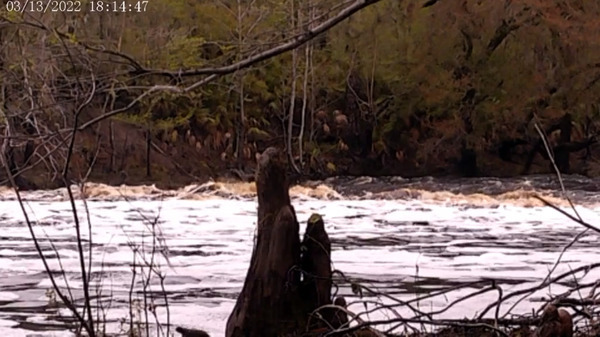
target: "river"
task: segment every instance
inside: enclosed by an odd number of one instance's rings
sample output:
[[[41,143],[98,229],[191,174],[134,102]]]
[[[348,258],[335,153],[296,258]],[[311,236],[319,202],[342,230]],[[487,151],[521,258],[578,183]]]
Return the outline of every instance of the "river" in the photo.
[[[481,288],[493,280],[507,292],[538,284],[543,280],[563,249],[583,228],[551,208],[543,206],[533,195],[539,194],[568,211],[567,195],[574,202],[581,217],[592,225],[600,222],[600,181],[574,176],[565,178],[566,196],[562,193],[555,178],[550,176],[532,176],[512,179],[466,179],[338,178],[295,186],[291,192],[302,231],[309,216],[315,212],[323,215],[332,244],[333,267],[344,273],[349,280],[338,279],[339,291],[351,302],[359,301],[359,294],[352,293],[349,281],[357,282],[405,301],[436,290],[478,281],[482,282],[413,304],[425,312],[440,309],[457,298]],[[144,300],[138,291],[143,288],[139,257],[153,258],[164,281],[154,275],[147,287],[159,321],[167,322],[164,293],[169,304],[168,317],[173,325],[202,328],[213,336],[222,336],[228,315],[243,284],[252,249],[256,216],[256,203],[253,184],[235,183],[210,183],[191,186],[175,191],[162,191],[152,187],[113,187],[89,183],[85,192],[90,221],[80,198],[77,202],[86,255],[89,246],[88,225],[92,228],[92,294],[102,305],[108,333],[126,332],[130,298],[134,300],[135,320],[145,319],[139,310]],[[0,198],[0,333],[9,336],[66,336],[71,318],[66,309],[59,305],[35,248],[23,215],[13,192],[2,189]],[[82,303],[82,283],[72,211],[64,190],[23,192],[26,208],[49,264],[63,292],[66,278],[79,307]],[[590,231],[566,251],[553,275],[600,260],[597,234]],[[436,317],[456,318],[473,317],[499,296],[495,292],[489,292],[460,303]],[[543,289],[514,308],[515,313],[530,312],[543,304],[535,298],[559,294],[576,281],[569,279],[562,283]],[[377,311],[364,317],[372,319],[410,313],[400,307],[396,313]],[[390,303],[393,299],[362,293],[369,300]],[[599,270],[591,270],[582,281],[600,279]],[[131,296],[134,249],[138,252],[135,265],[137,272]],[[350,304],[351,311],[365,311],[361,303]],[[510,301],[502,307],[501,314],[510,308]]]

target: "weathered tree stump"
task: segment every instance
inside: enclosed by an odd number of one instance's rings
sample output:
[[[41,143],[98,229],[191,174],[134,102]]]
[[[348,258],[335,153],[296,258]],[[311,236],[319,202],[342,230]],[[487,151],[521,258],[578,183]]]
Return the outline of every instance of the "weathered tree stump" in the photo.
[[[303,276],[301,291],[302,296],[308,311],[332,303],[331,298],[332,275],[331,266],[331,244],[324,227],[324,222],[321,216],[317,214],[312,214],[308,221],[304,237],[301,248],[302,252],[301,265]],[[316,328],[331,325],[335,313],[330,308],[321,312],[322,318],[311,319],[311,323],[308,328]]]
[[[258,159],[256,178],[258,205],[257,237],[244,285],[227,323],[225,336],[230,337],[281,336],[298,334],[308,329],[307,324],[310,313],[323,304],[330,304],[331,280],[330,251],[330,243],[324,228],[323,220],[319,215],[313,215],[308,223],[301,256],[301,246],[299,238],[299,228],[294,209],[290,202],[289,187],[286,177],[286,157],[275,148],[268,148]]]
[[[332,326],[335,328],[343,327],[344,326],[348,323],[348,319],[347,315],[345,311],[337,310],[334,313],[332,320]],[[340,296],[335,299],[334,304],[335,305],[343,308],[347,308],[347,303],[345,299],[345,298]]]
[[[573,324],[571,315],[565,309],[558,309],[554,304],[548,304],[544,310],[541,320],[541,323],[534,333],[534,337],[571,337],[573,334]]]

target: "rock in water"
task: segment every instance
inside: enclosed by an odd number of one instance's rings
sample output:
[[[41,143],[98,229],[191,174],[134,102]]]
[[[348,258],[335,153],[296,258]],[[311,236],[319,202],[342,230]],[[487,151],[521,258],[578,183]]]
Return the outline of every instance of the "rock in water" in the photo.
[[[178,327],[177,326],[176,331],[182,335],[182,337],[210,337],[209,334],[202,330],[191,329],[181,328],[183,327]]]

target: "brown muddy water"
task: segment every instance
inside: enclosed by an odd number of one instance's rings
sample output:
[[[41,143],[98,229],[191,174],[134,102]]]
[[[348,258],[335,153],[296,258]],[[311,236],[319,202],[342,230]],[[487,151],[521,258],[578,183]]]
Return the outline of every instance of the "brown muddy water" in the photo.
[[[565,177],[566,195],[561,192],[555,176],[532,176],[512,179],[466,179],[338,178],[292,187],[291,192],[301,226],[314,211],[323,215],[331,238],[333,267],[343,272],[349,279],[337,278],[338,293],[347,296],[352,311],[361,312],[366,308],[359,301],[361,295],[369,301],[390,304],[394,299],[351,291],[350,282],[357,282],[401,300],[409,300],[434,291],[466,285],[447,294],[413,303],[425,312],[439,310],[455,299],[488,285],[493,279],[507,292],[539,284],[546,276],[562,250],[583,228],[556,211],[542,205],[534,196],[539,194],[569,212],[566,196],[571,198],[583,219],[592,224],[600,224],[600,181],[575,176]],[[86,195],[89,220],[81,199],[77,204],[83,231],[86,256],[91,243],[92,259],[92,295],[109,333],[124,334],[130,327],[126,322],[132,313],[135,321],[144,321],[143,307],[155,308],[156,318],[149,316],[153,336],[158,330],[166,334],[166,324],[206,329],[213,336],[221,336],[229,313],[242,286],[252,250],[256,213],[255,186],[247,183],[208,183],[165,192],[150,186],[135,187],[88,184],[79,197]],[[71,316],[56,298],[13,193],[3,189],[0,199],[0,332],[7,336],[71,336]],[[82,286],[72,211],[64,190],[25,192],[27,211],[55,276],[65,294],[67,282],[78,307],[82,305]],[[552,276],[599,260],[598,235],[589,231],[564,254]],[[459,318],[475,316],[497,297],[497,293],[489,292],[460,303],[435,318]],[[510,301],[501,307],[501,312],[525,313],[540,307],[539,298],[558,294],[576,282],[573,278],[541,290],[512,309]],[[142,257],[148,261],[153,257],[164,283],[155,274],[145,283],[139,269]],[[364,319],[415,315],[401,306],[392,310],[380,310],[364,314]],[[581,282],[600,279],[600,272],[594,269],[576,281]],[[143,298],[144,283],[149,297]],[[88,224],[92,229],[91,241],[88,235]]]

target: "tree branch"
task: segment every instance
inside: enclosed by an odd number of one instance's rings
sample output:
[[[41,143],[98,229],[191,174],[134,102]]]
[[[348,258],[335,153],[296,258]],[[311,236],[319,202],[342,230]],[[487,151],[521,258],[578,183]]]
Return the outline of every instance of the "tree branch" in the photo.
[[[307,30],[290,41],[257,54],[253,56],[227,66],[203,68],[193,70],[181,71],[171,71],[156,69],[141,69],[132,71],[131,74],[140,75],[159,75],[173,77],[173,76],[180,77],[204,75],[225,75],[253,65],[299,47],[332,28],[352,15],[362,9],[381,1],[382,0],[355,0],[352,4],[340,11],[337,15],[314,27]]]
[[[319,35],[327,31],[360,10],[381,1],[382,0],[355,0],[352,4],[339,11],[337,15],[314,27],[306,30],[304,33],[299,35],[289,42],[282,44],[230,65],[213,68],[203,68],[194,70],[182,71],[172,71],[152,69],[140,69],[130,72],[131,75],[158,75],[172,77],[183,77],[205,75],[210,75],[184,88],[174,85],[156,85],[150,88],[136,98],[125,107],[107,112],[81,125],[77,130],[83,130],[101,121],[126,111],[150,94],[157,91],[171,91],[181,93],[188,92],[206,84],[220,76],[232,73],[241,69],[249,67],[260,62],[279,55],[299,47],[315,38]]]

